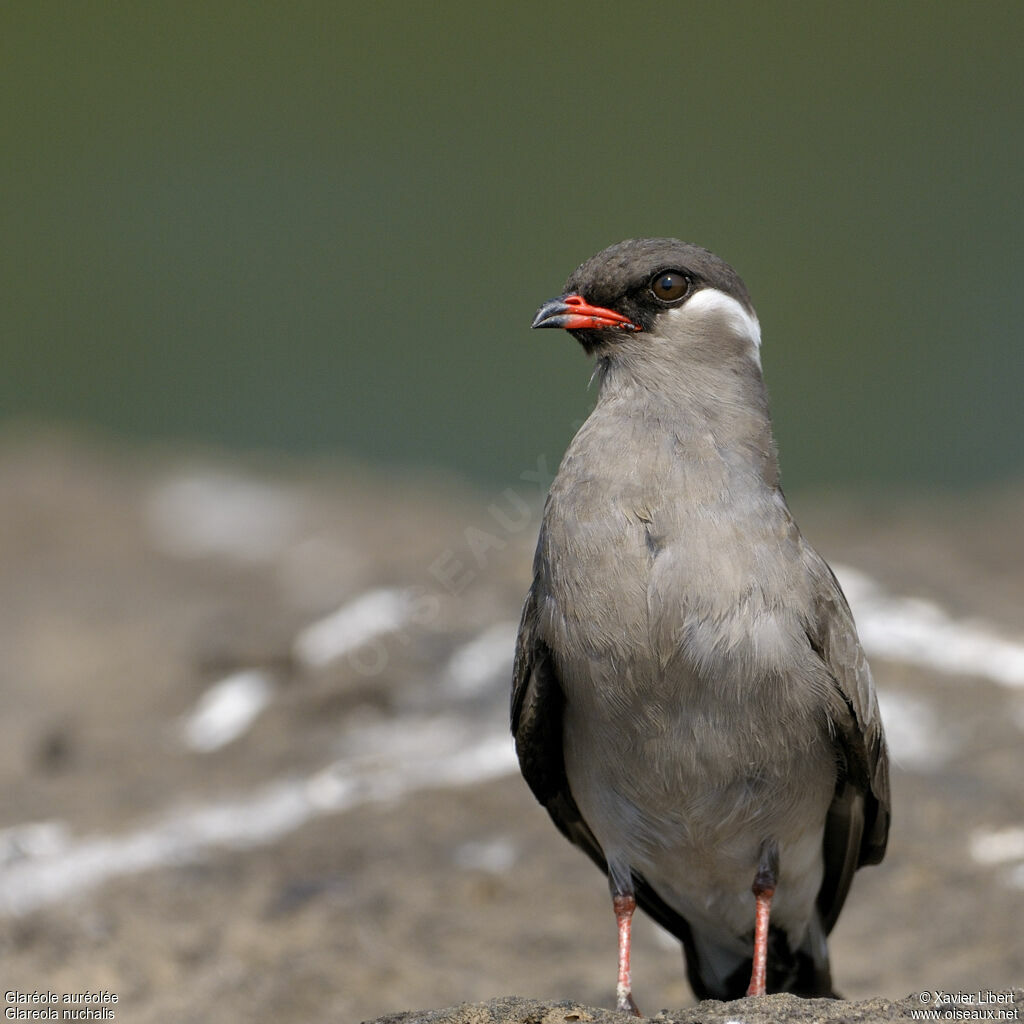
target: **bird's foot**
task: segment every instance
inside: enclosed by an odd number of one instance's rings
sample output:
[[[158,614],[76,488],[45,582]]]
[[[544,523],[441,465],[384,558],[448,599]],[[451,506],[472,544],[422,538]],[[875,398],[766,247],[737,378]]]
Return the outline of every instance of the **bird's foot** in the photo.
[[[619,992],[617,996],[616,1010],[620,1012],[629,1013],[637,1017],[642,1016],[630,991]]]

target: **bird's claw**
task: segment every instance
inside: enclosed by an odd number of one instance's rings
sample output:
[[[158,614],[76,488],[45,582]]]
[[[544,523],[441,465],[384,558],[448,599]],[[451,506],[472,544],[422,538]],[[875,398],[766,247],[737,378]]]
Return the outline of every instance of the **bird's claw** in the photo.
[[[629,1013],[637,1017],[642,1016],[634,999],[631,992],[627,992],[618,996],[616,1008],[619,1012]]]

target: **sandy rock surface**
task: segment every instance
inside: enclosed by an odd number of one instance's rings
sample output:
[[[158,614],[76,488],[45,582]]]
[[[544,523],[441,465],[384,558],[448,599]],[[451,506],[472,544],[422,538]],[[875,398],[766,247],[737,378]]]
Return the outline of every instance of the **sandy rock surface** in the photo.
[[[685,1010],[660,1011],[653,1019],[664,1024],[773,1024],[778,1021],[793,1024],[816,1024],[833,1021],[848,1024],[887,1024],[914,1020],[1017,1019],[1013,1012],[1024,1004],[1024,989],[1006,991],[1007,1002],[984,1002],[948,1001],[940,1005],[934,1018],[920,1016],[932,1009],[931,1000],[923,1001],[918,993],[900,1000],[878,998],[854,1001],[806,1000],[790,995],[771,995],[757,999],[742,999],[727,1003],[709,1000]],[[391,1015],[380,1018],[371,1024],[577,1024],[628,1024],[637,1020],[630,1015],[564,1001],[546,1003],[514,997],[508,997],[444,1009]],[[1008,1016],[999,1017],[1000,1010]]]
[[[0,437],[0,958],[5,992],[85,998],[125,1021],[568,1020],[578,999],[579,1020],[610,1020],[614,986],[615,932],[604,879],[556,833],[516,773],[506,726],[513,635],[529,576],[539,508],[556,460],[541,461],[487,494],[446,480],[377,475],[344,463],[268,463],[166,450],[116,451],[61,435]],[[1020,785],[1024,711],[1024,489],[957,496],[790,496],[803,530],[846,581],[879,684],[893,748],[895,817],[885,864],[860,872],[831,942],[836,985],[856,1003],[700,1006],[667,1019],[898,1019],[908,992],[1008,990],[1024,967],[1024,786]],[[635,928],[634,987],[645,1011],[692,1005],[677,946],[645,918]],[[429,1015],[426,1008],[485,1003],[503,991],[553,1003],[507,1001]]]

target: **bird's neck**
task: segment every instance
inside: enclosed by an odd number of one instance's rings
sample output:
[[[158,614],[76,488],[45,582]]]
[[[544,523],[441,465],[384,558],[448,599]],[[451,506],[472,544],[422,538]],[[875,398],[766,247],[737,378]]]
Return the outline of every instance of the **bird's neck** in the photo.
[[[595,413],[626,417],[654,440],[668,435],[695,449],[710,445],[729,460],[739,472],[750,473],[772,489],[779,485],[778,464],[767,395],[759,367],[752,363],[714,365],[695,363],[681,367],[660,366],[648,358],[642,360],[620,359],[601,359],[594,374],[601,388]]]

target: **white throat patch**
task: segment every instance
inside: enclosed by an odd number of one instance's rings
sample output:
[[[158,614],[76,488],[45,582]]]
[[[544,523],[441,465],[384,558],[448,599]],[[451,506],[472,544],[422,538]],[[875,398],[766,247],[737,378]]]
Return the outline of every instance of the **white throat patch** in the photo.
[[[750,344],[753,358],[760,364],[761,330],[756,316],[749,312],[734,298],[715,288],[703,288],[680,307],[668,310],[662,316],[669,317],[683,330],[703,333],[724,326],[738,337],[745,338]]]

